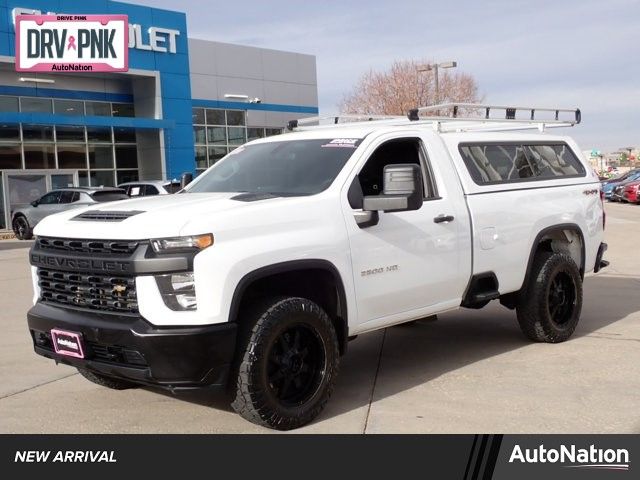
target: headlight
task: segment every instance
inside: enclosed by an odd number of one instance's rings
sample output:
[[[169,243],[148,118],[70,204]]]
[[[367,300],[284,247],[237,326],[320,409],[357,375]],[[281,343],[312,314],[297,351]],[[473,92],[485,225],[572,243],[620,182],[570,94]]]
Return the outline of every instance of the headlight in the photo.
[[[195,292],[195,284],[193,272],[178,273],[161,275],[156,275],[156,281],[164,302],[167,307],[174,311],[193,310],[197,309],[197,304]]]
[[[152,239],[151,242],[152,247],[156,253],[196,252],[204,249],[212,245],[214,241],[212,234],[203,234],[201,235],[156,239]]]

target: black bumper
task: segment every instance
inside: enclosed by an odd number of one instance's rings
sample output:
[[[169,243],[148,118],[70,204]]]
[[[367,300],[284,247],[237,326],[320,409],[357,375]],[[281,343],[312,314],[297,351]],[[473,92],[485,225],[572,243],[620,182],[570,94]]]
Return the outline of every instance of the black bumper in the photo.
[[[138,383],[163,387],[174,390],[226,385],[230,366],[233,360],[236,342],[236,323],[190,327],[154,327],[139,316],[122,316],[61,308],[38,302],[28,313],[28,324],[36,353],[66,364]],[[84,360],[55,353],[51,340],[50,330],[55,328],[81,334],[85,353]]]

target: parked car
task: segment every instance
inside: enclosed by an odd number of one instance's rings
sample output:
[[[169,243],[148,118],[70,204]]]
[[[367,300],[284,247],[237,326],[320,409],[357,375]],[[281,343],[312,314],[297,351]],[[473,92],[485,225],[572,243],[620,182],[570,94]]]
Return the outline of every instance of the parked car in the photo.
[[[30,204],[30,205],[18,208],[12,213],[12,227],[17,239],[26,240],[32,238],[33,228],[44,218],[52,214],[75,208],[112,201],[121,200],[129,198],[123,189],[108,187],[74,187],[70,188],[52,190]]]
[[[160,195],[171,194],[175,193],[181,189],[181,185],[179,181],[174,180],[170,181],[155,181],[139,181],[122,183],[117,187],[124,189],[129,197]]]
[[[602,182],[604,197],[608,200],[612,200],[612,197],[614,188],[622,182],[627,181],[631,177],[635,175],[640,173],[640,169],[633,169],[626,173],[612,179]]]
[[[582,276],[605,267],[603,238],[605,223],[600,184],[574,140],[567,136],[520,132],[512,128],[539,129],[540,120],[516,120],[516,108],[508,108],[504,125],[471,118],[420,120],[417,109],[405,118],[333,125],[303,126],[306,119],[289,123],[293,132],[244,144],[198,177],[179,194],[134,199],[111,206],[87,208],[50,217],[38,225],[30,258],[35,293],[27,319],[35,353],[76,368],[88,380],[112,390],[150,384],[171,390],[218,387],[232,390],[232,407],[245,419],[273,429],[287,430],[307,424],[321,412],[333,390],[348,341],[358,335],[463,307],[477,309],[496,299],[513,313],[526,337],[537,342],[558,343],[569,339],[579,322],[583,299]],[[489,111],[489,106],[478,105],[473,110]],[[527,108],[532,116],[541,109]]]
[[[640,194],[639,196],[640,181],[635,181],[633,182],[629,182],[624,185],[623,200],[627,202],[632,203],[640,204]]]
[[[611,192],[609,200],[611,201],[622,202],[626,201],[624,198],[624,194],[625,186],[630,183],[640,180],[640,171],[627,176],[625,180],[614,184],[613,189]]]

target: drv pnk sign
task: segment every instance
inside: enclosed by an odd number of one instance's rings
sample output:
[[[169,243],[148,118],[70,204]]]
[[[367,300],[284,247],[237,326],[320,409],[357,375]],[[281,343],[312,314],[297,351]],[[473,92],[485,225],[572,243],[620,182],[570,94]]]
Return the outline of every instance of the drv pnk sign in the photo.
[[[128,70],[128,15],[18,15],[16,19],[16,71],[55,72],[122,72]]]

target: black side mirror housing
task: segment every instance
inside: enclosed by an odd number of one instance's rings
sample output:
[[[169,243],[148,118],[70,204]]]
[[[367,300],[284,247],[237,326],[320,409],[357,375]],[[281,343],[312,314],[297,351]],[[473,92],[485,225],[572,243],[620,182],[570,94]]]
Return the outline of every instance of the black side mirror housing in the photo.
[[[186,187],[193,179],[193,174],[190,172],[186,172],[182,174],[180,181],[180,188],[182,189]]]
[[[385,165],[383,173],[383,193],[375,196],[365,196],[363,202],[363,210],[368,211],[375,211],[394,212],[418,210],[423,205],[424,192],[423,181],[420,166],[415,164],[396,164],[394,165]]]
[[[33,207],[37,207],[39,205],[39,201],[37,200],[35,200],[30,203]]]

